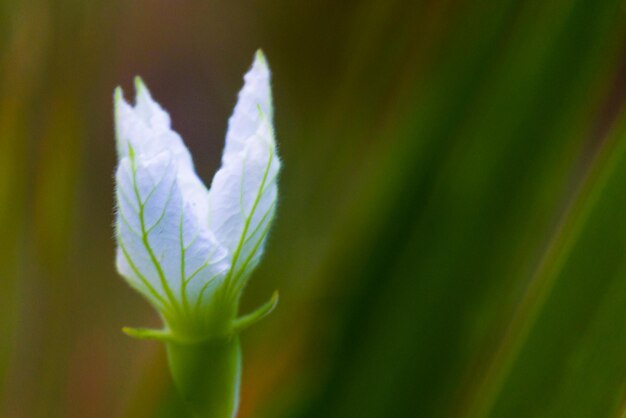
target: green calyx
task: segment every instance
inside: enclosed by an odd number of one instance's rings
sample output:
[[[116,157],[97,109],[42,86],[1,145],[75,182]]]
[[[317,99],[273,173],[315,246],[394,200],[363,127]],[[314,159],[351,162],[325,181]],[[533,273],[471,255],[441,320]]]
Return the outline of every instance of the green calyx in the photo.
[[[239,392],[241,377],[241,351],[239,339],[239,333],[258,322],[274,310],[278,302],[278,292],[274,292],[270,299],[251,313],[238,317],[231,313],[237,311],[234,305],[219,303],[225,299],[217,297],[213,302],[206,318],[185,318],[173,323],[167,322],[168,327],[161,330],[124,327],[123,331],[133,338],[157,340],[165,342],[169,366],[174,380],[181,396],[191,412],[198,418],[231,418],[236,415],[239,399]],[[198,322],[204,323],[203,327],[197,327]]]
[[[227,309],[215,309],[207,322],[213,325],[200,331],[199,332],[197,327],[190,326],[186,327],[172,324],[164,329],[156,329],[125,327],[121,329],[125,334],[131,337],[144,340],[157,340],[169,343],[186,344],[202,344],[212,341],[229,340],[244,330],[255,324],[268,315],[276,308],[280,296],[276,290],[268,301],[250,313],[233,319],[229,318],[230,315],[223,313],[230,311]],[[179,323],[186,323],[182,319]],[[191,322],[188,318],[186,322]]]

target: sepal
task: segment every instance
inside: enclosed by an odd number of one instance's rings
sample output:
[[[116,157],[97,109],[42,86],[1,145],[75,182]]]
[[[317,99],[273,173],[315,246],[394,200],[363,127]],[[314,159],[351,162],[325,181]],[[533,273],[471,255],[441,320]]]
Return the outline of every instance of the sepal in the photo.
[[[122,330],[125,334],[133,338],[144,340],[154,340],[166,342],[176,342],[179,340],[168,330],[163,329],[163,330],[144,328],[123,327]]]
[[[265,303],[252,312],[234,320],[232,324],[232,334],[238,334],[244,330],[255,324],[270,314],[277,306],[279,299],[279,292],[275,290],[270,299]]]

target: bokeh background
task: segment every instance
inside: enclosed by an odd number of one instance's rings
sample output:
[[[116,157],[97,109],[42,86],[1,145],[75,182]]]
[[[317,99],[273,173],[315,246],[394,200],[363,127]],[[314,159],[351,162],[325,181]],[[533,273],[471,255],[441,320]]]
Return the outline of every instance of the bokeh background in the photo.
[[[626,93],[626,8],[619,0],[317,0],[0,0],[0,416],[4,418],[186,418],[169,376],[161,344],[131,340],[120,332],[122,326],[159,326],[158,318],[146,302],[120,279],[114,270],[112,91],[120,84],[132,98],[132,77],[140,73],[189,145],[199,172],[207,183],[218,166],[227,120],[256,48],[264,49],[273,70],[277,137],[284,162],[278,214],[265,257],[244,295],[244,311],[264,302],[275,288],[282,293],[278,310],[243,336],[245,356],[240,418],[438,417],[443,418],[626,417],[626,121],[623,110]]]

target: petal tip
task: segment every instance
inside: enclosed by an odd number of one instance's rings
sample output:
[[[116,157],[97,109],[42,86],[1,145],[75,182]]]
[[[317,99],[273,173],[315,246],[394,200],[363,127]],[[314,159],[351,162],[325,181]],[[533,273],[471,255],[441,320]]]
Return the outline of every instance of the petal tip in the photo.
[[[148,91],[147,87],[142,78],[138,75],[134,77],[134,84],[136,92],[137,96],[138,95],[143,92],[147,92]]]
[[[137,75],[134,77],[135,95],[135,106],[137,109],[146,108],[151,108],[158,105],[153,99],[149,89],[146,84],[141,77]]]
[[[255,54],[255,61],[256,61],[262,64],[267,64],[267,60],[265,55],[261,48],[257,49],[257,50]]]
[[[123,100],[123,91],[120,85],[114,88],[114,102],[117,103],[121,100]]]

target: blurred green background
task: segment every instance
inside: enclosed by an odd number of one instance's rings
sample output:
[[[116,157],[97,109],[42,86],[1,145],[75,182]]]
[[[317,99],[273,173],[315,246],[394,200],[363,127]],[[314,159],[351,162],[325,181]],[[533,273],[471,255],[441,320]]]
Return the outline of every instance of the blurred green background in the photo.
[[[244,335],[244,375],[240,417],[439,417],[443,418],[626,417],[626,205],[626,8],[622,0],[348,0],[344,1],[94,0],[0,0],[0,416],[4,418],[185,418],[168,373],[163,347],[159,343],[131,340],[120,332],[122,326],[159,326],[157,315],[114,271],[112,174],[115,166],[111,94],[118,83],[132,96],[132,76],[141,74],[190,147],[199,173],[207,183],[218,166],[228,117],[255,49],[263,47],[273,71],[277,136],[284,163],[277,220],[264,259],[246,291],[243,309],[252,309],[279,288],[282,300],[276,312]]]

